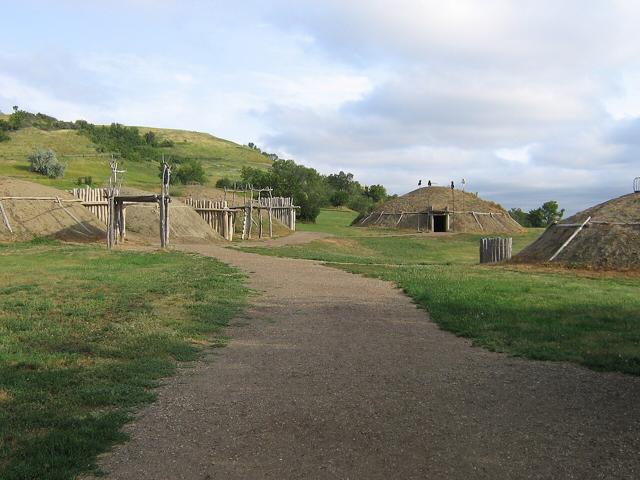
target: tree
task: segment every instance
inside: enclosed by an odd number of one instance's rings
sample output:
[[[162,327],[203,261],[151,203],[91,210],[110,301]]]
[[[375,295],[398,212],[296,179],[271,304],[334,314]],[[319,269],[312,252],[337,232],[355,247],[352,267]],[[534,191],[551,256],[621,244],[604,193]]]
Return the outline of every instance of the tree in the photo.
[[[350,197],[347,205],[350,209],[358,212],[362,214],[367,213],[374,207],[374,203],[370,197],[363,195],[354,195]]]
[[[385,188],[383,185],[375,184],[377,185],[372,185],[368,187],[365,187],[365,195],[371,199],[375,204],[381,201],[386,200],[388,196]]]
[[[541,228],[548,226],[561,219],[564,213],[564,209],[559,209],[558,203],[552,200],[544,203],[541,207],[525,212],[519,208],[513,208],[509,210],[510,216],[520,224],[525,227]]]
[[[30,163],[30,171],[36,172],[51,178],[59,178],[64,175],[65,165],[58,162],[55,152],[50,149],[40,149],[27,156]]]
[[[215,184],[216,188],[231,188],[234,186],[234,182],[230,179],[228,177],[224,177],[219,179],[218,179]]]
[[[548,226],[555,222],[559,221],[564,215],[564,209],[559,209],[559,206],[557,202],[552,200],[544,203],[541,208],[543,214],[544,220],[544,226]]]
[[[511,208],[508,212],[511,217],[523,227],[528,227],[530,226],[527,213],[520,208]]]
[[[201,162],[195,159],[188,159],[174,165],[171,177],[171,183],[177,183],[185,185],[190,184],[202,184],[206,183],[206,175]],[[160,165],[159,175],[162,179],[162,174],[163,170],[162,165]]]
[[[274,161],[270,170],[266,171],[250,167],[244,167],[241,172],[242,182],[251,185],[255,188],[261,188],[272,187],[274,196],[292,197],[295,204],[300,205],[299,218],[303,221],[314,222],[320,211],[321,206],[326,205],[328,201],[328,193],[324,177],[314,169],[297,164],[292,160],[279,159]]]
[[[546,223],[544,211],[540,208],[530,210],[527,214],[527,221],[530,227],[536,228],[545,227]]]
[[[156,136],[154,132],[150,131],[148,131],[148,132],[144,134],[144,138],[147,145],[155,146],[156,144]]]
[[[352,193],[354,182],[354,175],[351,173],[346,173],[341,171],[337,174],[330,174],[326,179],[327,183],[333,188],[338,191]]]
[[[4,120],[0,120],[0,142],[7,141],[11,138],[9,136],[6,132],[10,130],[10,126],[8,122]]]
[[[330,202],[332,206],[337,207],[346,205],[349,200],[350,196],[349,196],[348,192],[338,190],[333,193],[330,198]]]

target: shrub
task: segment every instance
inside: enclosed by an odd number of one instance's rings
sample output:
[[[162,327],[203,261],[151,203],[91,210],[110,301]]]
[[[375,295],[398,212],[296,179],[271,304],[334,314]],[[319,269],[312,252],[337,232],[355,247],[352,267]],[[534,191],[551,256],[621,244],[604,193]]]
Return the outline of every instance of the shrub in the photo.
[[[352,210],[356,211],[360,213],[367,213],[373,209],[374,203],[369,197],[362,195],[352,195],[346,205]]]
[[[216,188],[233,188],[234,186],[234,182],[230,179],[226,177],[225,177],[218,179],[215,184]]]
[[[349,193],[345,191],[338,190],[333,193],[330,198],[330,202],[332,206],[337,207],[346,205],[349,200]]]
[[[0,129],[0,142],[7,141],[10,139],[9,135],[3,130]]]
[[[206,176],[201,162],[195,159],[186,159],[177,164],[174,165],[171,177],[171,183],[188,184],[202,184],[206,183]],[[162,175],[162,166],[160,166],[160,175]]]
[[[80,186],[84,185],[91,186],[92,184],[92,176],[85,176],[81,177],[78,177],[77,181],[77,185],[81,185]]]
[[[59,178],[64,175],[65,165],[59,162],[54,151],[50,149],[40,149],[29,155],[28,159],[30,163],[30,171],[36,172],[51,178]]]
[[[150,131],[148,131],[148,132],[144,134],[144,137],[145,141],[148,145],[155,146],[157,145],[156,136],[154,132]]]

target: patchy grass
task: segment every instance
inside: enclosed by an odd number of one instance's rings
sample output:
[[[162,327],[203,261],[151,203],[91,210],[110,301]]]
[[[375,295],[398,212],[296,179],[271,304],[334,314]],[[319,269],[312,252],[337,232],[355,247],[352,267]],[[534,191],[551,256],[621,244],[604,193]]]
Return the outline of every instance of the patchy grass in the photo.
[[[302,245],[273,248],[252,248],[253,253],[319,260],[345,270],[394,282],[431,314],[431,318],[444,329],[471,339],[476,344],[489,349],[538,360],[569,361],[595,369],[640,375],[640,281],[637,275],[591,272],[508,266],[478,266],[478,235],[406,236],[355,236],[350,233],[362,231],[352,227],[348,234],[340,235],[346,224],[341,213],[328,215],[323,211],[317,223],[318,229],[342,236]],[[524,234],[513,235],[515,253],[540,235],[542,230],[530,230]]]
[[[160,378],[174,373],[177,362],[195,360],[203,346],[222,344],[224,339],[213,337],[242,307],[247,292],[243,286],[243,275],[212,259],[179,253],[152,253],[108,252],[97,247],[61,245],[47,241],[16,245],[3,245],[0,249],[3,274],[0,278],[0,478],[8,480],[29,478],[70,479],[80,472],[95,470],[95,456],[126,437],[119,430],[129,420],[135,408],[154,399],[153,389]]]

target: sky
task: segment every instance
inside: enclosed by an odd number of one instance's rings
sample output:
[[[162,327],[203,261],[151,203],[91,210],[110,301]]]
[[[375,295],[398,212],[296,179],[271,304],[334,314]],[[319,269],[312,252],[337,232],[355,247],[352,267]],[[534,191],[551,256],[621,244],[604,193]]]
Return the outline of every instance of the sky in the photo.
[[[383,183],[391,193],[402,194],[429,180],[442,185],[466,179],[466,189],[509,207],[531,209],[552,198],[570,213],[631,191],[633,178],[640,175],[640,4],[636,1],[379,0],[321,1],[73,0],[39,1],[23,0],[2,5],[0,20],[3,32],[0,53],[0,110],[7,112],[15,105],[66,120],[85,119],[94,123],[119,123],[203,131],[244,144],[254,142],[265,150],[313,167],[323,173],[350,171],[364,184]]]

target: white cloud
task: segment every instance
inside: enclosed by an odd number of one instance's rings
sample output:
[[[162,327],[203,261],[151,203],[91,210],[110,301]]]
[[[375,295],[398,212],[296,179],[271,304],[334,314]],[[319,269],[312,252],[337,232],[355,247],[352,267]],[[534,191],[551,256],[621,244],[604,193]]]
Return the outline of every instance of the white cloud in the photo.
[[[84,117],[95,122],[119,122],[203,130],[244,143],[250,141],[325,171],[352,170],[366,183],[385,183],[398,194],[413,188],[419,178],[443,182],[468,178],[470,189],[508,204],[528,207],[552,197],[573,211],[604,197],[625,193],[639,166],[640,82],[640,4],[631,1],[565,0],[516,1],[370,0],[303,2],[288,0],[235,2],[175,1],[116,1],[101,5],[68,0],[45,12],[66,23],[51,49],[49,37],[32,36],[0,54],[0,101],[4,109],[16,104],[65,118]],[[86,35],[85,25],[110,23],[112,27],[98,36]],[[6,39],[18,38],[18,24],[8,19]],[[26,2],[47,10],[47,2]],[[146,23],[137,21],[141,14],[153,20]]]

